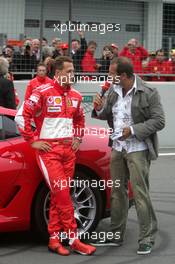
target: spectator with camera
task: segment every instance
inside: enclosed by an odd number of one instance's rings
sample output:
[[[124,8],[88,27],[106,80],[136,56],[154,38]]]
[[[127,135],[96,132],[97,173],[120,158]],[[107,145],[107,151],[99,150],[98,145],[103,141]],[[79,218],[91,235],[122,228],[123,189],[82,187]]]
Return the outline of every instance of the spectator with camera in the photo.
[[[108,73],[109,69],[109,67],[110,63],[114,56],[113,51],[112,53],[112,49],[110,45],[106,45],[105,47],[104,45],[102,52],[102,56],[100,60],[101,67],[99,68],[99,72],[106,73]]]

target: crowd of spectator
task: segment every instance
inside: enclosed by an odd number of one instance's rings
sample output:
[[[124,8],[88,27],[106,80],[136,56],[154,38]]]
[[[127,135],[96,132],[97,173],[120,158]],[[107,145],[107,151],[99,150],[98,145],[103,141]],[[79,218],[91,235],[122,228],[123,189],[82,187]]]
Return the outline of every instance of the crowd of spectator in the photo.
[[[94,41],[87,42],[85,38],[84,32],[78,32],[79,37],[76,39],[72,39],[71,46],[70,48],[67,43],[63,43],[61,39],[55,37],[52,41],[50,46],[47,39],[43,38],[41,45],[39,39],[26,39],[21,47],[17,50],[11,45],[4,46],[0,52],[0,105],[11,108],[16,108],[19,103],[19,99],[13,84],[14,77],[13,73],[18,72],[27,72],[29,73],[33,71],[35,74],[35,78],[30,81],[28,85],[26,94],[30,94],[33,88],[45,83],[52,82],[54,75],[54,66],[55,58],[64,55],[70,55],[73,60],[75,72],[84,76],[88,73],[91,75],[108,73],[110,62],[113,58],[121,56],[124,57],[128,57],[133,63],[135,73],[139,74],[144,79],[150,81],[175,81],[175,49],[171,50],[167,59],[163,49],[160,49],[154,52],[149,52],[142,46],[139,43],[136,39],[130,39],[126,45],[120,50],[116,43],[111,43],[103,47],[101,57],[99,58],[95,58],[95,54],[97,47],[97,43]]]
[[[175,74],[175,49],[170,50],[169,58],[166,58],[164,51],[160,49],[154,52],[149,52],[135,39],[130,39],[126,45],[120,50],[117,44],[111,43],[103,47],[101,57],[99,58],[95,58],[95,54],[97,47],[97,43],[94,41],[87,42],[85,38],[84,32],[78,32],[79,37],[76,39],[72,39],[71,46],[69,49],[68,43],[63,43],[61,39],[57,38],[53,39],[50,46],[46,38],[43,38],[41,45],[42,45],[42,53],[40,54],[41,47],[40,46],[40,39],[25,39],[23,45],[17,52],[14,47],[10,45],[3,46],[1,56],[5,57],[9,63],[9,72],[29,72],[36,71],[38,63],[42,61],[47,67],[48,77],[53,78],[53,71],[54,59],[59,56],[70,54],[74,62],[75,72],[80,73],[107,73],[109,68],[110,62],[114,57],[123,56],[130,58],[134,66],[134,71],[142,76],[145,80],[154,81],[175,81],[175,76],[166,76],[169,75]]]

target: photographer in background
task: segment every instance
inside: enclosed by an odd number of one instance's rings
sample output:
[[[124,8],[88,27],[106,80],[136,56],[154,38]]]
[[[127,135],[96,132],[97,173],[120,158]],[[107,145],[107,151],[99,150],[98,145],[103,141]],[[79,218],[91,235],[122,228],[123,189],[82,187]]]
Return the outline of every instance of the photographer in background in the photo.
[[[102,52],[102,56],[100,60],[100,63],[101,67],[99,68],[99,72],[106,73],[108,73],[111,60],[113,59],[114,55],[112,51],[112,50],[111,46],[107,45],[105,47],[104,45]]]

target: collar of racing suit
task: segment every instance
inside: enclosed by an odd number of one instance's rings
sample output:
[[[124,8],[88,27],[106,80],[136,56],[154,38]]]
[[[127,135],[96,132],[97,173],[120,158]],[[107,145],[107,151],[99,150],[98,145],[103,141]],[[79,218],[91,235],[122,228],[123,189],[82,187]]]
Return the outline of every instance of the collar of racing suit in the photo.
[[[44,82],[46,78],[46,76],[43,77],[37,76],[36,77],[39,82]]]
[[[70,91],[71,87],[70,85],[65,86],[61,86],[55,78],[54,79],[54,85],[57,90],[58,90],[61,95],[63,95],[68,92]]]

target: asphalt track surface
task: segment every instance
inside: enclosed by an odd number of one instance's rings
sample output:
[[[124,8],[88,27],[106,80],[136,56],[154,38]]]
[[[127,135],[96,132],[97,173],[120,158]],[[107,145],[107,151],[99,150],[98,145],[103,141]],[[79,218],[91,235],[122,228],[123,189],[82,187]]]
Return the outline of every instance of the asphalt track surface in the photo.
[[[0,234],[0,264],[54,264],[58,263],[75,264],[103,263],[114,264],[154,264],[175,264],[175,155],[171,155],[167,150],[166,156],[160,156],[158,160],[152,163],[151,173],[150,174],[151,196],[156,212],[159,224],[159,231],[157,236],[156,243],[150,256],[138,256],[136,253],[137,247],[138,229],[136,212],[134,207],[130,208],[127,227],[126,240],[122,247],[118,248],[112,247],[98,247],[96,253],[92,256],[83,256],[72,253],[69,257],[64,257],[48,252],[46,244],[35,241],[32,237],[30,233],[18,233]],[[110,218],[108,218],[101,221],[96,231],[104,231],[109,228]],[[172,154],[175,152],[171,150]]]

